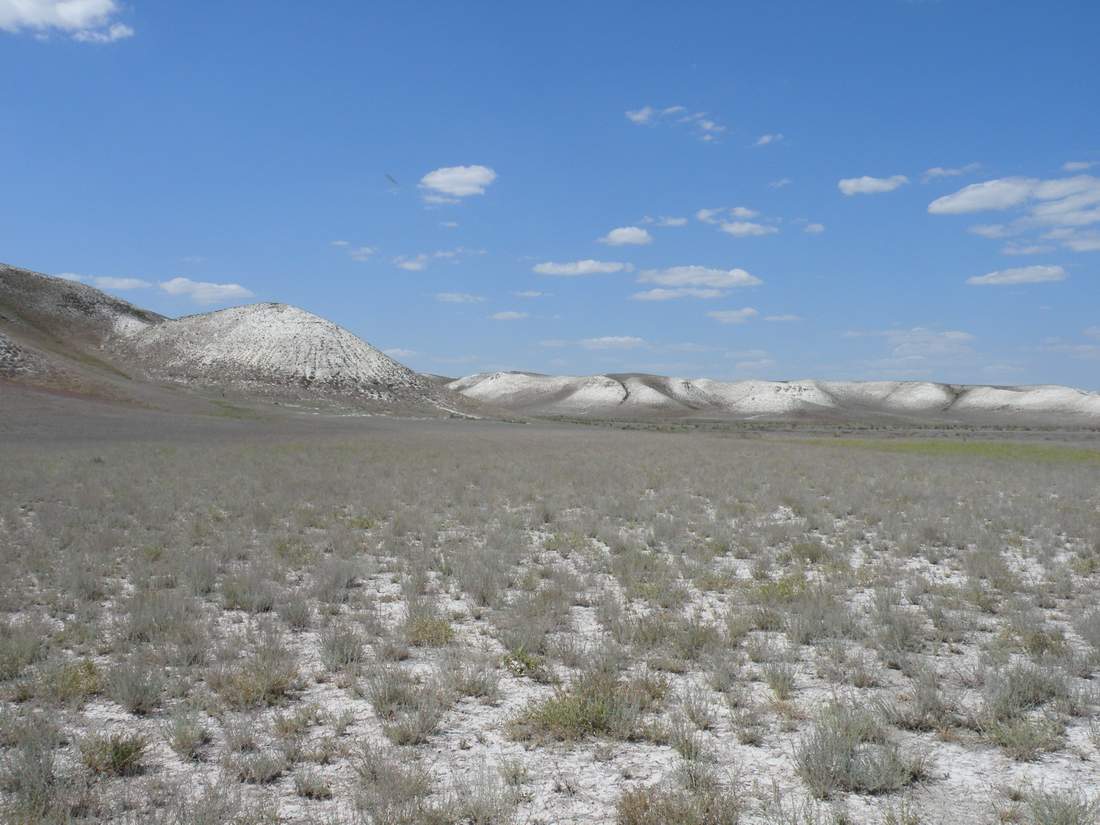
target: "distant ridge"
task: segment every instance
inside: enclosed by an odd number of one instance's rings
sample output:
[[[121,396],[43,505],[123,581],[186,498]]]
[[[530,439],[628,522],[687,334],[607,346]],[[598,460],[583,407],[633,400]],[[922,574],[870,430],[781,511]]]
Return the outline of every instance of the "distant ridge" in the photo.
[[[722,382],[709,379],[688,379],[639,374],[612,374],[576,377],[520,372],[496,372],[471,375],[449,383],[451,389],[468,397],[513,412],[543,415],[616,418],[673,417],[781,418],[786,417],[847,418],[894,418],[970,422],[982,419],[1000,422],[1047,423],[1055,421],[1100,425],[1100,394],[1055,385],[1015,386],[957,385],[919,381],[884,381],[850,382],[812,380],[782,381],[753,380]]]

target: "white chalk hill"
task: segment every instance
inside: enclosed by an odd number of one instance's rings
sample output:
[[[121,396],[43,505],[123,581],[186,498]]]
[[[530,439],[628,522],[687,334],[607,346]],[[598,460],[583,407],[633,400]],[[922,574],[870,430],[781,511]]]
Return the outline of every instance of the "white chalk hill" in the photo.
[[[614,374],[576,377],[517,372],[497,372],[472,375],[450,383],[448,387],[470,398],[516,412],[547,415],[618,418],[622,417],[671,416],[754,418],[798,417],[847,418],[901,417],[913,419],[1018,421],[1022,423],[1052,419],[1089,425],[1100,422],[1100,394],[1059,386],[976,386],[914,381],[845,382],[812,380],[784,381],[751,380],[724,382],[707,379],[687,379],[637,374]]]
[[[141,330],[128,339],[127,345],[142,356],[153,372],[175,380],[230,385],[250,389],[285,388],[337,393],[385,401],[421,399],[437,394],[430,381],[397,362],[342,327],[297,307],[276,303],[259,303],[171,320]]]

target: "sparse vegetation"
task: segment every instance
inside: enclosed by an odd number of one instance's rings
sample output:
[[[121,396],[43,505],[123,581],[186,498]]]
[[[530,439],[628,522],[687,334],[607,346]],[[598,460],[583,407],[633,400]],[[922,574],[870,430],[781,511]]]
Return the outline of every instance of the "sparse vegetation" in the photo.
[[[471,424],[482,441],[457,439],[434,424],[387,421],[365,439],[344,422],[304,437],[211,445],[128,441],[53,446],[0,444],[0,816],[14,822],[105,821],[195,822],[327,822],[338,809],[365,823],[510,823],[540,816],[631,825],[826,822],[846,805],[875,821],[917,822],[925,805],[977,821],[995,806],[984,784],[953,778],[925,753],[960,747],[990,776],[1012,760],[1024,790],[997,809],[1023,823],[1077,825],[1095,817],[1095,800],[1072,792],[1075,765],[1100,765],[1100,709],[1094,683],[1100,664],[1099,468],[1058,448],[982,449],[795,442],[781,439]],[[739,778],[762,775],[783,786],[783,800]],[[733,479],[729,467],[753,468]]]

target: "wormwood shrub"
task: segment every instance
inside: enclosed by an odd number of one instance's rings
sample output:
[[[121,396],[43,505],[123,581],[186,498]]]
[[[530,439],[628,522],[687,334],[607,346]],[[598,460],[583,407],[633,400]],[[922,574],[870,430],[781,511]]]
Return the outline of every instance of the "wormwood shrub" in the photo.
[[[238,709],[277,704],[298,687],[299,671],[295,656],[284,644],[282,638],[277,631],[270,627],[265,630],[263,639],[253,652],[242,661],[224,668],[214,669],[208,673],[207,681],[231,708]]]
[[[708,771],[696,768],[683,771],[680,778],[680,787],[651,786],[629,790],[621,795],[616,806],[616,825],[715,825],[735,825],[740,819],[744,803],[731,789],[723,789]]]
[[[377,670],[367,682],[366,691],[368,698],[382,722],[383,733],[393,744],[404,745],[422,744],[434,732],[445,711],[448,700],[436,682],[421,683],[406,671],[398,667],[387,667]]]
[[[99,693],[103,686],[103,677],[96,665],[88,658],[76,661],[52,660],[44,664],[37,675],[34,694],[43,701],[79,708],[91,697]]]
[[[63,741],[59,730],[42,717],[33,717],[14,726],[6,735],[4,744],[11,746],[0,755],[0,788],[10,795],[11,809],[16,818],[23,817],[29,822],[47,821],[50,813],[57,812],[62,803],[61,796],[66,780],[58,771],[56,760],[56,750]]]
[[[796,770],[814,796],[825,800],[839,792],[884,793],[897,790],[926,775],[926,766],[922,758],[903,755],[897,745],[888,741],[884,731],[870,713],[850,705],[833,703],[820,714],[812,730],[802,738],[795,750]]]
[[[354,628],[337,622],[321,634],[321,658],[327,669],[335,671],[352,670],[358,667],[366,658],[365,641],[361,633]]]
[[[83,763],[92,773],[114,776],[132,776],[142,773],[144,769],[141,761],[150,741],[144,734],[115,732],[105,735],[92,733],[80,742],[80,752]]]
[[[1051,791],[1039,790],[1028,794],[1026,798],[1026,808],[1029,824],[1034,825],[1093,825],[1100,817],[1100,797],[1092,797],[1072,791]]]
[[[617,674],[593,668],[583,673],[566,689],[560,690],[552,697],[527,708],[510,722],[512,736],[522,740],[548,738],[561,741],[573,741],[593,736],[605,736],[626,741],[633,741],[643,738],[645,733],[640,724],[641,714],[655,703],[652,696],[642,684],[621,679]]]
[[[111,698],[132,713],[139,715],[145,715],[151,712],[158,706],[165,682],[163,674],[155,664],[147,660],[128,660],[112,668],[107,677],[107,690]]]
[[[183,759],[191,761],[197,761],[201,759],[203,748],[212,741],[212,735],[209,729],[204,726],[196,713],[185,710],[177,710],[164,725],[163,730],[165,739],[171,748]]]
[[[397,750],[364,744],[352,762],[357,780],[352,792],[354,805],[359,812],[371,816],[373,821],[392,823],[416,823],[425,808],[426,800],[432,789],[429,774],[421,767],[404,759]]]
[[[45,642],[48,633],[44,628],[34,623],[23,622],[17,623],[5,620],[0,623],[0,681],[7,681],[20,675],[24,668],[44,657],[47,649]]]

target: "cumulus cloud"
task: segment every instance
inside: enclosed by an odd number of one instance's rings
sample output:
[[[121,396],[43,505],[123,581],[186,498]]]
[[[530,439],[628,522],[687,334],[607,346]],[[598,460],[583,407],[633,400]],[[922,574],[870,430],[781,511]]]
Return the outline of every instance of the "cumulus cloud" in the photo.
[[[859,194],[875,194],[891,192],[908,183],[909,179],[904,175],[899,174],[884,178],[865,176],[854,178],[842,179],[838,181],[838,188],[846,196],[851,196]]]
[[[494,313],[490,316],[492,320],[507,321],[521,320],[530,316],[527,312],[515,311],[502,311]]]
[[[708,209],[699,209],[695,214],[696,219],[703,223],[716,224],[733,219],[752,219],[759,215],[759,211],[743,206],[723,207]]]
[[[741,324],[755,317],[759,314],[757,310],[750,307],[733,310],[720,310],[707,312],[707,316],[724,324]]]
[[[197,282],[187,278],[179,277],[159,283],[159,288],[170,295],[186,297],[201,305],[206,305],[253,297],[253,293],[241,285],[234,283],[221,284],[208,282]]]
[[[436,301],[447,303],[463,303],[463,304],[484,302],[485,298],[481,296],[466,293],[450,292],[441,292],[434,295]]]
[[[1035,265],[1031,266],[1011,268],[990,272],[981,276],[975,276],[967,279],[966,283],[971,285],[984,286],[1014,285],[1062,281],[1067,276],[1062,266],[1050,265]]]
[[[445,167],[434,170],[424,175],[419,182],[420,188],[426,191],[425,199],[431,202],[454,202],[454,199],[484,194],[487,187],[498,177],[494,169],[481,165],[465,166]]]
[[[755,146],[760,147],[770,145],[782,141],[785,136],[781,133],[768,133],[760,136],[755,142]]]
[[[928,169],[923,173],[921,178],[922,182],[927,183],[933,180],[948,177],[956,177],[972,173],[976,171],[980,168],[980,164],[976,163],[971,163],[960,167],[933,167]]]
[[[114,0],[0,0],[0,30],[11,32],[28,30],[45,37],[52,31],[58,31],[79,42],[104,44],[118,41],[134,36],[133,28],[114,19],[121,10],[119,3]]]
[[[67,280],[85,283],[100,289],[117,290],[131,290],[152,287],[151,282],[135,278],[104,276],[86,276],[75,273],[59,273],[57,277]]]
[[[103,44],[111,43],[134,36],[135,32],[133,28],[125,24],[119,23],[114,23],[104,29],[96,30],[83,30],[73,33],[72,38],[79,42]]]
[[[825,230],[825,225],[821,223],[812,222],[806,224],[803,228],[803,232],[809,234],[822,234]]]
[[[1088,175],[1077,175],[1066,178],[1048,180],[1019,177],[997,179],[968,186],[954,193],[934,200],[928,207],[929,213],[938,215],[965,214],[987,211],[1020,210],[1020,215],[1008,224],[992,224],[972,227],[970,231],[991,238],[1002,238],[1039,230],[1044,240],[1055,240],[1074,252],[1100,251],[1100,233],[1084,228],[1100,222],[1100,178]]]
[[[645,346],[646,342],[642,338],[633,336],[604,336],[600,337],[583,339],[579,342],[582,347],[591,350],[607,350],[611,349],[620,350],[636,349]]]
[[[720,224],[721,231],[736,237],[743,237],[760,236],[774,234],[779,231],[777,227],[750,221],[733,221]]]
[[[394,265],[407,271],[423,271],[434,261],[441,260],[450,261],[455,264],[460,257],[468,255],[483,255],[487,252],[482,249],[470,249],[462,247],[452,249],[440,250],[430,253],[422,253],[412,256],[398,256],[393,259]]]
[[[651,283],[666,287],[706,287],[720,289],[758,285],[764,282],[743,269],[735,268],[726,270],[695,265],[686,265],[663,269],[645,270],[637,277],[640,283]]]
[[[688,222],[687,217],[670,217],[666,216],[654,217],[646,216],[642,222],[647,224],[651,224],[660,227],[680,227],[685,226]]]
[[[628,110],[624,113],[628,120],[637,125],[644,125],[652,122],[658,111],[654,107],[646,105],[636,110]]]
[[[421,253],[411,257],[405,256],[399,256],[393,259],[393,262],[397,267],[407,271],[423,271],[428,265],[431,257],[425,253]]]
[[[726,131],[726,127],[704,112],[688,113],[684,106],[677,105],[659,108],[650,105],[646,105],[637,109],[624,111],[625,116],[631,123],[641,126],[651,126],[660,123],[668,123],[689,128],[694,131],[697,137],[705,142],[713,141],[722,133]]]
[[[652,243],[653,238],[646,229],[634,226],[614,228],[598,240],[598,242],[613,246],[634,245],[647,245]]]
[[[350,247],[345,244],[347,253],[352,259],[361,262],[366,261],[375,254],[375,249],[371,247],[367,246]]]
[[[1002,178],[969,185],[954,193],[936,199],[927,207],[930,214],[962,214],[986,211],[996,211],[1003,210],[1022,204],[1031,196],[1039,182],[1035,179],[1025,178]]]
[[[1013,233],[1008,227],[1002,224],[983,224],[969,227],[967,231],[978,236],[990,239],[999,239],[1008,237]]]
[[[649,301],[659,301],[672,300],[685,297],[691,297],[703,299],[719,298],[726,294],[723,290],[712,288],[688,287],[680,288],[656,288],[636,293],[631,296],[632,300]]]
[[[632,265],[626,263],[602,261],[586,259],[573,262],[546,262],[535,265],[533,271],[539,274],[566,277],[572,277],[599,274],[608,274],[633,271]]]

